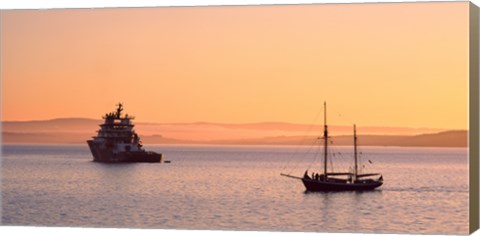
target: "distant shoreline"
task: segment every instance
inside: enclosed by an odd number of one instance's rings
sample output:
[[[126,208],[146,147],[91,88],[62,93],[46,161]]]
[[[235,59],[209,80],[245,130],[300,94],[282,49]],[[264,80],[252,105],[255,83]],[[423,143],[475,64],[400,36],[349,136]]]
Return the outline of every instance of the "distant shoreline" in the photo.
[[[366,135],[358,137],[360,146],[369,147],[427,147],[431,148],[448,147],[453,147],[464,148],[468,147],[468,142],[467,131],[447,131],[442,133],[410,136],[378,135]],[[221,146],[310,146],[315,145],[316,136],[298,137],[283,136],[277,137],[269,137],[258,139],[224,140],[199,141],[197,140],[181,140],[165,138],[159,135],[147,136],[142,137],[144,145],[202,145],[206,146],[210,145]],[[91,138],[85,134],[66,133],[56,134],[52,133],[48,134],[42,133],[29,134],[23,133],[19,133],[3,132],[3,144],[48,145],[86,145],[86,140]],[[342,147],[345,146],[353,146],[352,137],[348,136],[333,136],[334,143],[329,145]]]
[[[148,144],[144,144],[147,148],[153,146],[173,146],[177,147],[181,146],[190,147],[209,147],[207,146],[216,147],[308,147],[308,145],[303,145],[287,144],[283,145],[267,144],[165,144],[152,143]],[[1,146],[58,146],[76,146],[88,148],[88,146],[81,143],[7,143],[3,142]],[[364,146],[362,147],[375,148],[434,148],[444,148],[449,149],[447,148],[462,149],[468,149],[468,147],[451,147],[439,146],[435,147],[429,146]],[[349,145],[332,145],[332,147],[354,147]]]
[[[160,123],[152,124],[139,123],[134,127],[144,144],[163,144],[170,145],[174,144],[187,145],[248,145],[311,146],[315,144],[323,131],[323,126],[318,125],[295,124],[279,122],[265,122],[242,124],[230,124],[198,122],[190,123],[164,124]],[[80,118],[62,118],[61,119],[30,121],[2,122],[2,136],[4,144],[83,144],[96,134],[100,120]],[[428,128],[380,127],[364,127],[357,127],[359,146],[404,147],[468,147],[468,130],[445,130]],[[338,146],[353,146],[353,139],[352,126],[333,125],[328,127],[333,136],[331,145]]]

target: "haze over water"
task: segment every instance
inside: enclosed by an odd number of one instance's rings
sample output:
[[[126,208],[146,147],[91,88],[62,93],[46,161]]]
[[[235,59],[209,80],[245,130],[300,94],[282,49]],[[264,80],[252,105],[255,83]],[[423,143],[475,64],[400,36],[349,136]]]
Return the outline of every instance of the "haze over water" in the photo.
[[[293,231],[408,233],[468,234],[468,176],[467,148],[396,148],[376,147],[362,148],[364,164],[370,159],[374,164],[366,164],[369,169],[383,173],[385,183],[376,192],[307,193],[299,180],[281,177],[280,172],[301,176],[307,167],[320,171],[319,167],[311,164],[314,159],[319,157],[310,147],[244,146],[148,146],[147,149],[162,152],[171,164],[106,164],[94,163],[86,145],[57,146],[41,145],[3,145],[2,167],[2,225],[15,225],[158,228]],[[349,159],[351,147],[334,147],[334,151],[343,152],[343,159]]]

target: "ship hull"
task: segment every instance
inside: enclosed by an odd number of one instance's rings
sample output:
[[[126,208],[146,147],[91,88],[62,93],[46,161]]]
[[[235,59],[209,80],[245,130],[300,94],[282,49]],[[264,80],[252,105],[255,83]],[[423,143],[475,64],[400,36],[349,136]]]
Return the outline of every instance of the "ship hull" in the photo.
[[[115,153],[108,149],[102,149],[99,145],[95,143],[91,140],[88,140],[87,142],[91,152],[93,156],[93,161],[97,162],[110,163],[134,163],[138,162],[157,163],[162,161],[162,155],[154,152],[140,151],[123,152]]]
[[[371,180],[359,183],[346,183],[338,182],[322,181],[303,178],[302,177],[302,181],[307,191],[312,192],[316,192],[339,191],[366,191],[373,190],[376,188],[381,186],[384,182],[376,181]]]

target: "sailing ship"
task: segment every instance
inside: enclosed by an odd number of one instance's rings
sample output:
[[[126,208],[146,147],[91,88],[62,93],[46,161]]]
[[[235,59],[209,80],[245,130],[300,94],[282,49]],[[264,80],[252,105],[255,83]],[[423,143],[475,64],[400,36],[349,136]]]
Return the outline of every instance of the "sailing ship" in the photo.
[[[123,106],[120,102],[117,106],[116,111],[105,114],[104,119],[104,123],[100,125],[100,130],[97,131],[97,135],[90,140],[87,140],[88,145],[93,156],[93,161],[98,162],[114,163],[127,162],[161,162],[162,158],[162,154],[144,150],[139,137],[133,128],[134,128],[134,124],[131,122],[135,118],[126,114],[122,117]]]
[[[383,184],[383,176],[379,173],[365,173],[359,174],[358,168],[357,145],[356,127],[354,124],[354,153],[353,157],[354,161],[353,172],[328,172],[328,146],[330,137],[329,136],[326,116],[326,101],[324,104],[324,120],[323,143],[324,147],[323,164],[323,174],[317,174],[310,177],[307,170],[303,177],[298,177],[287,174],[281,173],[282,176],[290,177],[292,178],[301,179],[307,191],[315,192],[326,191],[359,191],[372,190],[379,187]]]

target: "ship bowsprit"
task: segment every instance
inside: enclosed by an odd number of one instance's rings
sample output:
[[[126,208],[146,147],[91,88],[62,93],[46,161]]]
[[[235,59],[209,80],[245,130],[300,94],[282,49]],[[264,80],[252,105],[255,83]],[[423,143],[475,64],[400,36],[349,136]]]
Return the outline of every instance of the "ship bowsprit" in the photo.
[[[308,174],[308,168],[305,172],[303,177],[299,177],[281,173],[282,176],[298,179],[302,181],[307,191],[313,192],[336,191],[360,191],[373,190],[383,185],[383,176],[379,173],[359,173],[357,142],[356,125],[353,125],[353,133],[354,153],[353,157],[354,163],[352,171],[344,172],[334,172],[333,171],[328,172],[328,165],[329,155],[328,148],[330,139],[326,120],[326,101],[324,104],[324,130],[322,140],[323,138],[323,155],[323,173],[312,173],[311,178]],[[378,177],[373,178],[374,176]]]

